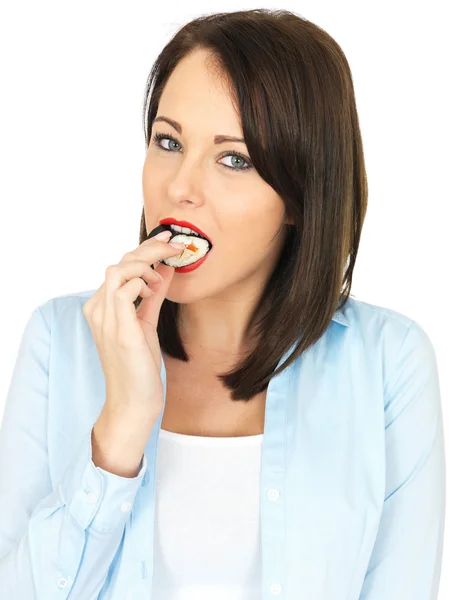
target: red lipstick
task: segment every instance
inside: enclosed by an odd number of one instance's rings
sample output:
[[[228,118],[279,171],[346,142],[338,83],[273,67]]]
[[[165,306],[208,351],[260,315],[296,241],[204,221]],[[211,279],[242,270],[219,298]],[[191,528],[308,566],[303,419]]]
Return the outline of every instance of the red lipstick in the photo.
[[[159,223],[162,225],[166,224],[168,225],[172,224],[180,226],[189,228],[196,232],[200,235],[206,239],[212,244],[211,239],[199,228],[195,225],[187,221],[182,220],[178,220],[174,218],[169,217],[160,220]]]

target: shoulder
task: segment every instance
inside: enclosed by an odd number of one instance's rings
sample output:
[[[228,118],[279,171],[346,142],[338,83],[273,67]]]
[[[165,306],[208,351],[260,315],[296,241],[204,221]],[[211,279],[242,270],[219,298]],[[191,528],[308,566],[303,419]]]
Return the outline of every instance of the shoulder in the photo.
[[[28,329],[35,331],[38,326],[42,336],[46,336],[52,354],[67,353],[73,353],[78,349],[87,353],[94,348],[94,343],[89,325],[83,312],[84,303],[97,291],[95,289],[64,294],[50,298],[38,305],[33,311],[29,320]]]
[[[388,307],[363,301],[351,296],[343,310],[343,313],[351,330],[357,335],[366,336],[374,335],[379,337],[384,336],[389,336],[389,341],[394,344],[401,344],[407,333],[411,330],[417,334],[429,339],[425,330],[419,322],[411,316]]]
[[[343,313],[347,321],[352,347],[369,358],[381,359],[384,378],[386,382],[394,379],[399,370],[405,368],[411,372],[414,370],[424,372],[432,369],[436,370],[436,359],[434,346],[427,331],[417,320],[411,316],[388,307],[359,300],[351,296],[343,309]]]
[[[96,292],[96,288],[92,290],[82,291],[64,294],[59,296],[51,297],[37,306],[33,312],[40,314],[49,329],[52,330],[59,325],[66,325],[70,322],[74,323],[79,316],[84,317],[82,310],[85,303]]]

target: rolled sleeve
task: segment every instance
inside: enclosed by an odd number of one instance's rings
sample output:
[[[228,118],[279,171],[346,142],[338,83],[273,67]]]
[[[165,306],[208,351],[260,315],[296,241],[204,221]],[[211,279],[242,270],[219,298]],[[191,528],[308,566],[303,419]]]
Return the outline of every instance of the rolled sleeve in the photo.
[[[98,531],[111,531],[123,526],[128,519],[138,490],[142,484],[147,467],[147,459],[144,453],[139,473],[133,478],[122,477],[95,466],[92,460],[92,446],[91,437],[93,427],[83,439],[80,449],[71,465],[66,470],[59,484],[59,492],[70,513],[83,530],[90,527]]]

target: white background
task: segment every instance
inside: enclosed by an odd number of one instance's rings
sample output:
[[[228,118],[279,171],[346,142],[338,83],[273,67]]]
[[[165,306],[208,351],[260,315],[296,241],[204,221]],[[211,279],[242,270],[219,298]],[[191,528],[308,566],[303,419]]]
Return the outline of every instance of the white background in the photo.
[[[0,303],[1,334],[0,417],[23,329],[34,307],[52,297],[100,287],[107,265],[119,262],[124,253],[138,246],[142,198],[141,173],[146,150],[141,120],[145,81],[154,59],[173,34],[189,20],[204,13],[265,7],[289,9],[324,28],[341,46],[351,66],[364,145],[369,187],[369,206],[355,269],[352,292],[357,299],[398,310],[417,321],[426,330],[434,345],[438,360],[446,437],[449,433],[449,371],[448,328],[449,218],[449,44],[448,21],[444,18],[445,2],[373,2],[308,0],[278,3],[217,2],[85,1],[70,2],[9,0],[0,6],[0,252],[2,269]],[[447,598],[450,587],[448,522],[439,599]]]

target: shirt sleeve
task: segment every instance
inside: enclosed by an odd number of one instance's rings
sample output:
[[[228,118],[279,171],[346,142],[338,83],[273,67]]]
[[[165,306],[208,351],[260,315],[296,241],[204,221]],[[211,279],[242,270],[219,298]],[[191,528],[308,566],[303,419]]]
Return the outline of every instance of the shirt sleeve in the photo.
[[[412,322],[403,340],[396,363],[388,377],[385,389],[385,431],[386,487],[384,505],[377,535],[363,583],[360,600],[437,600],[442,562],[446,496],[446,471],[442,412],[437,364],[434,349],[425,331],[417,323]]]
[[[50,477],[46,436],[48,405],[48,368],[50,349],[50,332],[40,306],[34,310],[26,325],[20,344],[5,404],[0,432],[0,588],[3,597],[18,600],[65,600],[70,592],[70,600],[93,600],[97,598],[104,584],[116,553],[121,552],[121,540],[134,500],[147,468],[147,460],[144,454],[138,475],[133,478],[121,477],[95,466],[92,460],[91,428],[86,432],[78,449],[58,483],[53,485]]]

